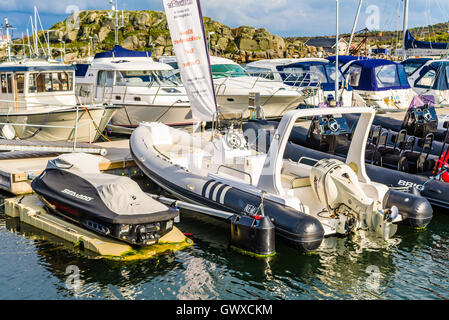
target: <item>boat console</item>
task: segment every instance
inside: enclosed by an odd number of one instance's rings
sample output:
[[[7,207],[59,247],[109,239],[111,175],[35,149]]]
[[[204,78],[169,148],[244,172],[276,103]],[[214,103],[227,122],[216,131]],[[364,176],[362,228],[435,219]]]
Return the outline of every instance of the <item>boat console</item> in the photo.
[[[307,141],[319,150],[329,153],[335,153],[338,146],[348,147],[349,146],[348,142],[350,137],[351,132],[344,117],[340,116],[327,115],[325,116],[318,116],[314,117],[308,131],[307,137]]]

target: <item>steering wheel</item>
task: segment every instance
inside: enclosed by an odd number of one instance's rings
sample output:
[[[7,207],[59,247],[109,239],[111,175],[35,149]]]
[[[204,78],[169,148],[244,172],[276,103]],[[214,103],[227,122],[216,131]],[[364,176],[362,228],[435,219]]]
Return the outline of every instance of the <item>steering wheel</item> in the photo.
[[[340,129],[340,125],[339,124],[335,118],[330,118],[328,121],[328,128],[333,132],[335,132],[339,130]]]
[[[227,133],[226,134],[225,140],[227,144],[227,145],[233,149],[238,149],[242,147],[243,145],[242,137],[234,132],[229,132]]]

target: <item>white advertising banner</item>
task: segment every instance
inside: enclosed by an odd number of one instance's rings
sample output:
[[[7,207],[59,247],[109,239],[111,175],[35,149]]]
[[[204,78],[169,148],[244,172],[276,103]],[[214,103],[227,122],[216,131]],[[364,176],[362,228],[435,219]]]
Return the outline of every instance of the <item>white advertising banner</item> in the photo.
[[[217,110],[216,97],[215,95],[205,32],[199,0],[163,0],[171,37],[180,71],[182,81],[186,89],[190,102],[192,111],[193,119],[200,121],[212,121],[213,115]]]

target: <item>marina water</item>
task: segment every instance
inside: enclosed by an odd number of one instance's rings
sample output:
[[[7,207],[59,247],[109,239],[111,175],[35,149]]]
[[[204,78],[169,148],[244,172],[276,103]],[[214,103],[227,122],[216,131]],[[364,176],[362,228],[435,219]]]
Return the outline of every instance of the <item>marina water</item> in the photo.
[[[258,299],[278,300],[303,299],[449,299],[449,277],[447,273],[449,261],[449,215],[437,212],[427,229],[419,232],[400,226],[396,236],[387,242],[374,238],[330,238],[314,253],[303,255],[279,240],[276,244],[278,255],[269,259],[259,260],[239,254],[228,248],[229,238],[229,224],[191,212],[182,212],[181,222],[178,226],[183,232],[190,233],[195,244],[185,250],[160,256],[154,259],[134,262],[125,262],[96,259],[55,237],[0,214],[0,299],[237,299],[241,300]]]

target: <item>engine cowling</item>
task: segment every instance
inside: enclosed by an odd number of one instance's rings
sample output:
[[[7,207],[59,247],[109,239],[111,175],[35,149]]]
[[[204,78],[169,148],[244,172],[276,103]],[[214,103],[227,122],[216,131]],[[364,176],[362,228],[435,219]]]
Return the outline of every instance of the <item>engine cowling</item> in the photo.
[[[336,227],[337,233],[348,233],[360,228],[368,228],[385,238],[391,237],[396,231],[397,227],[391,223],[390,210],[385,210],[382,208],[376,208],[374,200],[366,195],[354,171],[347,165],[341,161],[336,159],[322,159],[313,166],[311,171],[310,178],[312,189],[320,202],[332,216],[340,221]]]

